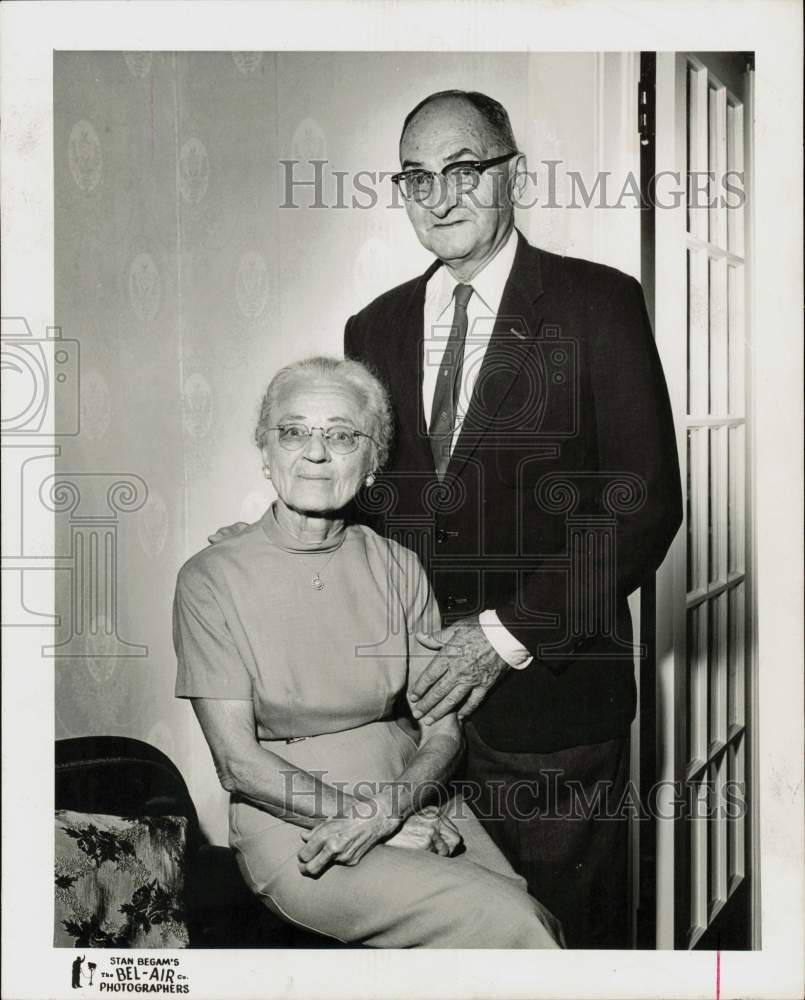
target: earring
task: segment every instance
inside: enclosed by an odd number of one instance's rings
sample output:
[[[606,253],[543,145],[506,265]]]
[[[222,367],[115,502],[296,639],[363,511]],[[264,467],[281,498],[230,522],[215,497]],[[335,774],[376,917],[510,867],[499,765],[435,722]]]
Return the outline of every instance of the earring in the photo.
[[[263,469],[264,478],[269,479],[271,478],[271,473],[270,466],[264,464]]]
[[[375,481],[375,473],[369,473],[365,479],[365,485],[368,487],[372,486]]]

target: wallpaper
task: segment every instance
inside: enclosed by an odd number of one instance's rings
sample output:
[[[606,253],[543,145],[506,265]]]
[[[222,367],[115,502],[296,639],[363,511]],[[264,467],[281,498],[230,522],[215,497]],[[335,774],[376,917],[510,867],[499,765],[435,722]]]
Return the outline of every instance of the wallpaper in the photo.
[[[59,420],[76,429],[62,438],[56,478],[43,485],[43,496],[55,512],[58,540],[55,735],[121,734],[145,740],[167,753],[183,773],[209,836],[226,842],[226,801],[190,706],[173,698],[175,663],[171,641],[171,603],[177,570],[218,525],[258,518],[271,498],[251,436],[261,392],[279,365],[311,353],[340,353],[344,321],[376,295],[425,269],[430,258],[418,244],[386,177],[356,189],[357,174],[395,171],[400,126],[407,111],[431,91],[460,86],[490,92],[507,106],[524,147],[533,155],[593,162],[593,106],[585,96],[595,82],[594,56],[504,54],[59,52],[54,57],[55,315],[75,377],[58,388]],[[547,212],[520,216],[520,227],[550,248],[594,253],[590,213]]]

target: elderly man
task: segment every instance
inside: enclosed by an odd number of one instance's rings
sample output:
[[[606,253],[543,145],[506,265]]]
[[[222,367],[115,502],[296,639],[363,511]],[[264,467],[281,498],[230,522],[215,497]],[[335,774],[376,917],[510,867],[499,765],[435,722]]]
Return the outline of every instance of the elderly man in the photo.
[[[398,421],[398,439],[390,465],[364,503],[362,515],[406,545],[417,548],[430,573],[446,627],[429,641],[435,655],[416,688],[416,714],[425,726],[459,705],[467,735],[466,792],[487,829],[537,895],[562,919],[570,947],[624,947],[627,943],[627,821],[619,803],[628,781],[628,733],[636,705],[628,596],[656,570],[681,522],[681,498],[674,430],[666,388],[638,282],[611,268],[538,250],[515,231],[513,205],[528,175],[504,107],[478,92],[447,91],[428,96],[407,115],[400,139],[401,172],[394,176],[418,240],[437,258],[426,273],[380,296],[346,323],[345,353],[374,367],[389,388]]]

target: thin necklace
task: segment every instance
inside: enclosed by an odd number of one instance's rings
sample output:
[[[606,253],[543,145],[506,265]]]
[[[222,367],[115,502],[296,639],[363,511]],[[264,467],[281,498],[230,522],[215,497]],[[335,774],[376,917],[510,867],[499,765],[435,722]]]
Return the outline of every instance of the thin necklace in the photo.
[[[319,569],[315,570],[310,581],[311,586],[318,591],[325,589],[325,584],[320,575],[330,563],[343,544],[346,538],[346,531],[342,530],[341,538],[336,546]],[[293,531],[286,527],[285,530],[300,543],[304,544],[303,540],[296,535]],[[275,520],[280,527],[278,518],[276,516],[276,509],[274,515]]]
[[[317,570],[315,570],[310,582],[312,587],[316,590],[320,591],[325,589],[325,584],[320,575],[324,570],[339,550],[342,543],[330,553],[324,564]]]

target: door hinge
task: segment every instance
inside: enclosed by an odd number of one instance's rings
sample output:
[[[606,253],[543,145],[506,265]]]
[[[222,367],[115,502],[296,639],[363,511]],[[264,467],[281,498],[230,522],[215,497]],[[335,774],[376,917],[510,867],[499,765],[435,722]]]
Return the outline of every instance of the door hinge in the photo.
[[[653,80],[642,79],[638,80],[638,130],[641,145],[645,146],[651,144],[655,135],[655,94]]]

